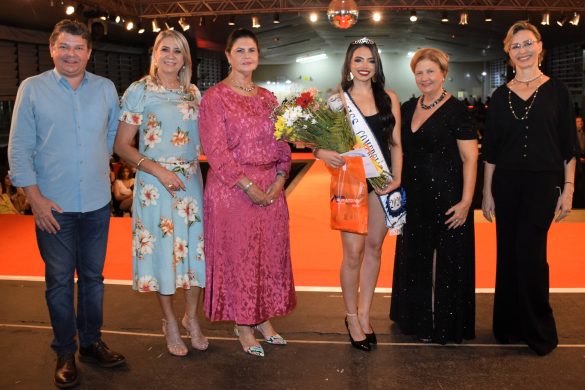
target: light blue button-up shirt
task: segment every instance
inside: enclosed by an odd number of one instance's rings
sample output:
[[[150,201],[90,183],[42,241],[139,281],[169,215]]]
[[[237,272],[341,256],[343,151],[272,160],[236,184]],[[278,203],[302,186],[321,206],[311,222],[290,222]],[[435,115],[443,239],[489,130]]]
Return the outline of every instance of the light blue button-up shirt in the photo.
[[[16,187],[37,185],[44,196],[58,204],[66,212],[87,212],[96,210],[106,205],[110,200],[109,159],[111,155],[119,117],[119,99],[113,83],[108,79],[86,72],[83,80],[76,90],[54,69],[26,79],[19,87],[13,112],[8,151],[11,180]]]

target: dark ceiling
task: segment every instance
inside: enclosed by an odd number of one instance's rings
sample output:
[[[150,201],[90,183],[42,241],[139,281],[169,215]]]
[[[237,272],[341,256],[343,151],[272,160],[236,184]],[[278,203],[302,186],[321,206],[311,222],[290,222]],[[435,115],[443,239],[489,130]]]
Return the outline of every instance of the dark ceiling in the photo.
[[[343,53],[349,42],[364,36],[374,39],[383,52],[399,54],[430,46],[439,48],[447,52],[453,61],[474,61],[489,60],[502,57],[501,41],[507,29],[514,21],[528,18],[540,28],[546,49],[572,42],[585,45],[585,19],[577,27],[567,23],[561,28],[555,21],[561,17],[561,13],[551,13],[551,26],[539,26],[541,13],[521,11],[497,11],[493,13],[493,22],[484,22],[482,11],[469,12],[469,24],[465,26],[458,25],[459,15],[454,11],[449,12],[450,20],[447,24],[440,21],[441,11],[418,11],[418,22],[409,22],[409,11],[384,11],[382,22],[374,23],[371,19],[371,12],[362,10],[359,21],[352,29],[340,30],[335,28],[327,21],[324,11],[319,14],[320,20],[314,24],[308,20],[308,12],[280,13],[280,24],[272,24],[273,14],[258,14],[262,27],[256,30],[262,48],[262,64],[292,63],[299,56],[324,52],[330,55]],[[57,21],[66,17],[60,0],[4,0],[2,4],[2,11],[0,15],[0,25],[12,26],[49,32]],[[185,35],[197,41],[198,47],[221,50],[228,34],[235,27],[227,26],[229,15],[204,17],[204,25],[200,26],[200,17],[187,17],[187,22],[192,26]],[[151,18],[143,21],[148,24],[146,33],[140,36],[134,31],[126,31],[123,26],[108,22],[108,35],[95,37],[99,40],[148,47],[154,39],[150,24]],[[235,16],[236,26],[250,28],[252,14],[239,13]],[[85,22],[95,9],[87,5],[83,11],[72,16]],[[177,17],[165,21],[178,28]],[[158,19],[163,24],[166,19]]]

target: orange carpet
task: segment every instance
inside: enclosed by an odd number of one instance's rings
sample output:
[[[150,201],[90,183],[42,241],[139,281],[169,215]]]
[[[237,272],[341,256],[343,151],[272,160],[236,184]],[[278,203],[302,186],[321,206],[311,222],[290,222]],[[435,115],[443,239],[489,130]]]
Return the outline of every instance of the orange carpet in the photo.
[[[339,265],[342,254],[339,232],[329,229],[329,175],[322,162],[317,160],[289,189],[288,199],[291,219],[291,240],[294,277],[297,286],[339,286]],[[553,223],[549,236],[549,256],[551,288],[585,288],[585,282],[585,223],[580,222]],[[43,276],[44,266],[36,245],[33,216],[0,215],[0,276]],[[112,218],[111,223],[105,271],[105,279],[131,280],[131,218]],[[476,225],[476,288],[493,288],[495,279],[495,225],[479,221]],[[391,287],[395,237],[388,236],[384,244],[382,263],[378,287]]]

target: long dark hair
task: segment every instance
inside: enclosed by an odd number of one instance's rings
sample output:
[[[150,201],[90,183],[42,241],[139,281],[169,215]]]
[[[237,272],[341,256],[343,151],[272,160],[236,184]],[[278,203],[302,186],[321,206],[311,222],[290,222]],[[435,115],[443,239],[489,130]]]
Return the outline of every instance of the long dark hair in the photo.
[[[382,65],[377,46],[373,41],[369,40],[369,42],[358,43],[353,41],[347,49],[342,70],[341,86],[343,90],[347,92],[353,85],[353,81],[350,77],[350,71],[351,61],[354,53],[359,47],[367,47],[371,52],[375,62],[375,75],[371,80],[375,104],[384,125],[384,130],[389,130],[391,135],[389,139],[391,145],[394,145],[392,134],[392,128],[388,129],[390,122],[393,117],[391,100],[384,88],[385,84],[385,78]]]

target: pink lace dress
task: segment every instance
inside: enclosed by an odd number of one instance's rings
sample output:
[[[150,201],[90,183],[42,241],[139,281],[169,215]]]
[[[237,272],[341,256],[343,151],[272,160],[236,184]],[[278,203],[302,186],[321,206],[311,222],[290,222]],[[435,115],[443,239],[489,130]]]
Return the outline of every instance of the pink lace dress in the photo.
[[[291,268],[289,233],[289,215],[284,192],[269,206],[261,207],[254,204],[236,184],[244,175],[265,191],[275,180],[277,171],[289,172],[291,163],[290,148],[286,143],[275,141],[273,134],[273,122],[270,115],[277,102],[274,96],[267,90],[259,88],[256,96],[242,96],[221,82],[207,91],[201,101],[199,123],[202,147],[210,165],[204,195],[204,233],[206,269],[205,311],[209,320],[230,320],[240,324],[258,324],[272,317],[286,315],[297,305]]]

